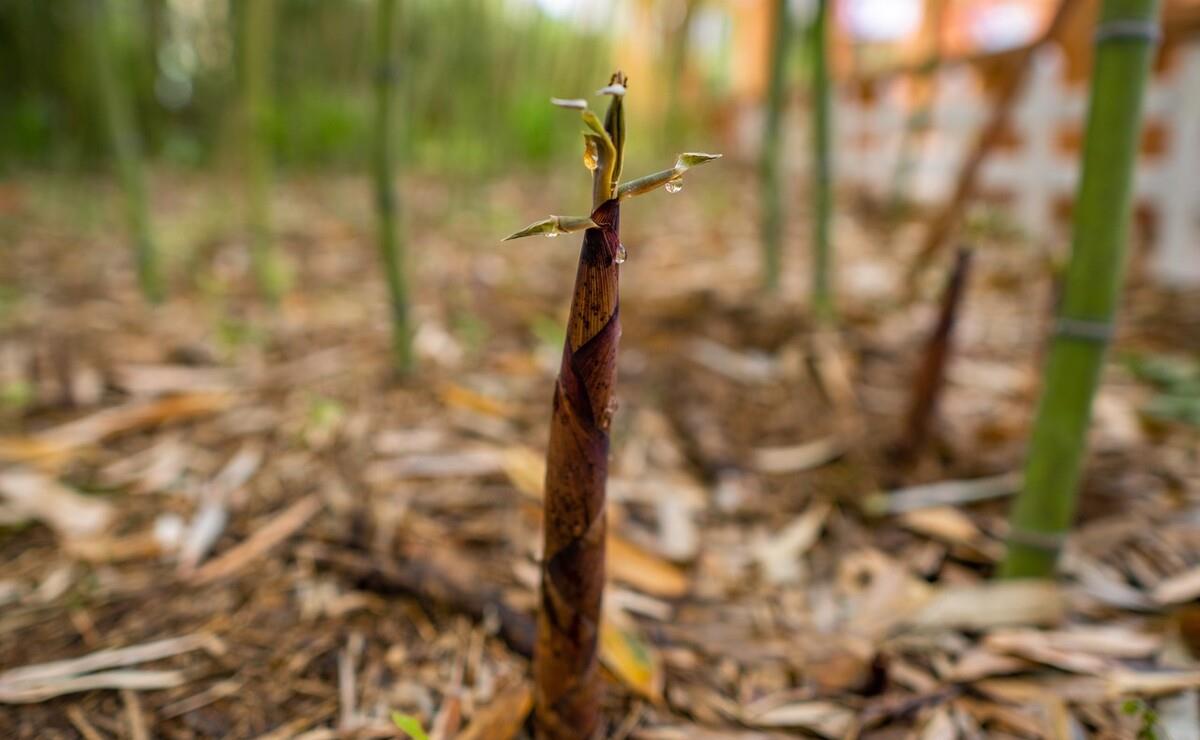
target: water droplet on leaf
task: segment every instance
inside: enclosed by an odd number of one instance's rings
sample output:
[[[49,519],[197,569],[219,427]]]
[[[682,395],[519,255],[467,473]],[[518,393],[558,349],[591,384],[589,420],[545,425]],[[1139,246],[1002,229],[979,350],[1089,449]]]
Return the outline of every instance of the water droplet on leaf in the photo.
[[[677,178],[675,179],[669,180],[665,183],[664,188],[668,193],[677,193],[683,189],[683,182],[682,178]]]
[[[560,232],[557,229],[545,232],[544,235],[547,238],[553,238],[558,236]]]
[[[623,264],[627,259],[627,251],[623,244],[619,244],[615,255],[614,260],[616,264]]]

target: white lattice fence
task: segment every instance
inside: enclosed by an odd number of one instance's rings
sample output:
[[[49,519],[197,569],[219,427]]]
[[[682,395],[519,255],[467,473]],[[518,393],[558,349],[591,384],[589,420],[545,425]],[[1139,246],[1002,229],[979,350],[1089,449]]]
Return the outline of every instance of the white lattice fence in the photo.
[[[1146,102],[1145,119],[1166,132],[1165,151],[1140,157],[1136,180],[1137,201],[1152,210],[1156,225],[1150,263],[1154,275],[1167,284],[1200,285],[1200,43],[1180,49],[1169,71],[1153,80]],[[1036,239],[1063,238],[1063,225],[1054,218],[1055,203],[1072,198],[1078,176],[1078,151],[1065,151],[1059,143],[1064,131],[1081,131],[1087,104],[1086,86],[1066,84],[1062,76],[1062,60],[1057,49],[1045,49],[1035,59],[1031,75],[1014,112],[1013,124],[1019,143],[1016,147],[994,151],[980,169],[980,191],[1005,194],[1015,219]],[[990,110],[972,71],[958,67],[939,71],[930,129],[908,155],[912,166],[906,180],[905,195],[920,202],[936,203],[947,197],[968,148]],[[886,83],[869,105],[848,96],[837,99],[837,173],[842,184],[861,187],[883,198],[892,195],[908,113],[904,97],[903,78]]]

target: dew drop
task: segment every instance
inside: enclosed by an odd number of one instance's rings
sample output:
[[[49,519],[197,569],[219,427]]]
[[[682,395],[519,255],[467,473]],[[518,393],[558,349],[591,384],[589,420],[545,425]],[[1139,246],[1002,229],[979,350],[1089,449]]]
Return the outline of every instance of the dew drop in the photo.
[[[585,147],[583,155],[583,165],[590,171],[594,171],[598,165],[598,148],[596,142],[590,138],[585,141]]]
[[[675,179],[669,180],[665,183],[664,188],[668,193],[677,193],[683,189],[683,183],[682,178],[677,178]]]
[[[547,238],[553,238],[558,236],[560,232],[557,229],[545,232],[544,235]]]
[[[617,264],[623,264],[627,259],[627,251],[623,244],[619,244],[613,261]]]

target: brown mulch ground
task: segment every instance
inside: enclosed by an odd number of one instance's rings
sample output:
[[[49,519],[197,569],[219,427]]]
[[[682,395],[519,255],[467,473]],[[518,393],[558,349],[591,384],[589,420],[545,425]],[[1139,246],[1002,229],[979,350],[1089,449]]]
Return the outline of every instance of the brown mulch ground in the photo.
[[[365,183],[347,178],[296,179],[278,189],[274,209],[281,245],[295,269],[295,287],[277,312],[263,306],[250,286],[236,194],[214,180],[162,175],[154,196],[158,225],[177,280],[168,304],[150,309],[137,298],[111,190],[96,183],[33,178],[0,191],[0,238],[6,245],[0,300],[0,737],[391,737],[390,711],[415,715],[435,737],[512,737],[528,707],[526,648],[537,578],[541,454],[577,242],[573,237],[499,244],[497,237],[564,204],[544,201],[583,190],[515,180],[477,189],[425,184],[406,191],[422,365],[418,376],[396,382],[387,369],[388,330]],[[1079,528],[1068,543],[1058,583],[995,583],[988,580],[1003,552],[1006,507],[1034,406],[1053,296],[1044,256],[1011,238],[982,238],[934,440],[913,466],[889,462],[940,277],[912,307],[897,304],[898,280],[919,229],[844,215],[837,223],[844,330],[836,339],[815,332],[804,314],[803,215],[793,219],[782,299],[759,294],[753,202],[734,167],[723,178],[698,175],[682,196],[653,195],[626,208],[620,406],[613,424],[611,582],[604,647],[612,736],[641,738],[820,737],[1020,738],[1131,737],[1146,724],[1176,740],[1197,737],[1200,670],[1195,661],[1200,583],[1200,434],[1142,413],[1155,392],[1117,360],[1129,353],[1200,353],[1200,295],[1168,294],[1135,280],[1096,411]],[[21,668],[135,645],[146,649],[33,672]],[[992,488],[986,501],[955,506],[969,496],[974,478]],[[945,502],[924,489],[881,492],[949,480]]]

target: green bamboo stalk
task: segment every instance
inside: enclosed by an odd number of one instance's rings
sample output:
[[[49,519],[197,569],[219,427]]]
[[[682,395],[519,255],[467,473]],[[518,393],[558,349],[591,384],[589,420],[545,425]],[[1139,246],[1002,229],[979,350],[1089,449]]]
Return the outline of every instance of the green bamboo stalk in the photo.
[[[835,306],[831,274],[832,270],[832,247],[830,241],[830,221],[832,206],[831,124],[830,87],[827,59],[828,0],[818,0],[813,20],[810,27],[811,35],[809,47],[812,55],[813,167],[813,236],[814,242],[812,308],[814,316],[819,323],[830,323],[835,317]]]
[[[782,171],[781,153],[782,133],[782,120],[786,99],[786,62],[791,39],[791,33],[787,0],[774,0],[772,26],[774,30],[770,60],[770,67],[765,114],[763,141],[760,156],[759,171],[762,197],[761,234],[763,250],[763,286],[770,293],[777,293],[780,279],[782,231],[783,227],[781,181]]]
[[[1073,244],[1058,321],[1046,369],[1045,384],[1031,439],[1023,486],[1013,509],[1007,557],[1000,572],[1007,577],[1045,577],[1054,571],[1060,543],[1073,521],[1092,401],[1102,370],[1108,338],[1122,288],[1127,237],[1130,225],[1133,170],[1138,147],[1143,94],[1152,57],[1159,4],[1157,0],[1104,0],[1099,22],[1082,172],[1075,208]]]
[[[274,25],[274,0],[253,0],[240,3],[241,24],[243,132],[244,138],[249,236],[252,264],[260,290],[273,303],[277,303],[287,288],[287,274],[273,245],[269,196],[271,176],[271,160],[269,152],[269,108],[266,100],[270,75]]]
[[[408,287],[405,266],[405,251],[399,232],[400,215],[394,185],[395,140],[393,134],[393,106],[398,76],[397,60],[394,51],[396,0],[378,0],[376,9],[375,48],[376,73],[375,88],[375,120],[373,164],[379,235],[379,247],[389,293],[393,334],[392,355],[395,368],[400,373],[411,372],[413,361],[411,342],[412,332],[409,314]]]
[[[141,155],[141,143],[134,121],[128,91],[123,87],[117,67],[112,37],[110,12],[107,0],[95,0],[91,5],[90,32],[93,61],[111,147],[117,163],[119,176],[124,193],[126,215],[134,242],[135,259],[140,287],[145,298],[152,303],[161,302],[165,293],[161,273],[160,258],[151,227]]]

